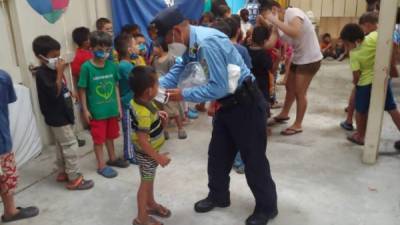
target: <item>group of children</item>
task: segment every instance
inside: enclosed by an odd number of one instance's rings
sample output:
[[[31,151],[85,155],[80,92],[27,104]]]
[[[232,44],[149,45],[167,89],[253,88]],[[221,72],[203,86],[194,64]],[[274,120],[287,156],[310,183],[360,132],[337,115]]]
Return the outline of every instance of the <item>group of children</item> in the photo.
[[[159,43],[153,38],[150,50],[144,36],[137,25],[125,25],[120,34],[113,40],[113,31],[111,21],[105,18],[100,18],[96,24],[97,30],[92,32],[88,28],[82,27],[76,28],[71,35],[78,48],[71,66],[74,85],[79,89],[79,95],[68,89],[64,74],[67,64],[60,56],[61,44],[51,37],[46,35],[35,38],[32,45],[34,54],[38,59],[40,64],[35,73],[40,108],[45,120],[57,144],[57,164],[58,172],[56,180],[60,182],[66,182],[66,188],[70,190],[85,190],[90,189],[95,185],[92,180],[85,179],[79,168],[79,159],[77,142],[73,127],[75,120],[73,105],[74,97],[79,104],[83,121],[90,129],[97,161],[97,173],[106,178],[116,177],[119,173],[112,167],[123,168],[128,168],[130,163],[139,165],[141,177],[141,183],[138,193],[138,216],[134,221],[134,225],[146,224],[150,221],[157,221],[148,214],[153,214],[160,217],[170,217],[171,211],[154,201],[153,184],[156,167],[169,165],[170,159],[167,154],[162,154],[158,151],[170,135],[165,129],[168,125],[168,118],[175,120],[178,128],[178,139],[188,138],[182,123],[185,114],[180,102],[164,104],[153,100],[159,92],[158,81],[159,76],[165,75],[175,63],[175,58],[168,54],[168,46],[164,43]],[[124,146],[124,157],[120,158],[116,155],[114,140],[120,136],[120,122],[122,123]],[[108,161],[104,157],[104,144],[108,154]],[[159,111],[164,108],[167,112]]]
[[[166,130],[169,118],[175,120],[178,130],[178,138],[183,139],[187,138],[183,125],[185,110],[181,103],[171,103],[163,104],[154,100],[159,92],[158,77],[165,75],[177,60],[168,53],[168,45],[157,42],[156,34],[152,28],[148,29],[152,44],[148,45],[138,25],[125,25],[115,40],[111,21],[103,17],[96,22],[97,30],[92,32],[88,28],[82,27],[76,28],[71,35],[78,47],[71,68],[74,84],[79,90],[79,95],[68,89],[64,74],[67,64],[60,56],[61,45],[53,38],[46,35],[37,37],[32,44],[33,51],[40,64],[35,74],[40,108],[45,120],[57,144],[57,181],[66,183],[66,188],[70,190],[86,190],[94,187],[94,182],[84,178],[79,166],[78,144],[73,127],[75,120],[73,105],[74,97],[79,104],[83,121],[90,129],[97,161],[97,173],[107,178],[117,177],[118,173],[113,167],[126,168],[130,163],[139,165],[141,180],[137,195],[138,215],[133,221],[133,225],[162,224],[150,215],[166,218],[171,217],[171,210],[157,203],[154,197],[154,181],[157,165],[167,166],[171,161],[167,153],[159,152],[169,135]],[[280,63],[290,68],[292,51],[290,45],[279,38],[271,44],[271,37],[276,31],[270,25],[258,20],[256,26],[250,25],[248,9],[244,9],[237,15],[232,15],[228,7],[223,6],[218,10],[222,13],[216,18],[210,13],[204,14],[199,25],[214,27],[227,35],[253,74],[266,102],[272,106],[276,105],[275,88]],[[353,130],[353,112],[356,111],[357,131],[347,139],[357,144],[364,144],[365,134],[374,68],[377,39],[378,13],[369,12],[360,17],[360,24],[348,24],[342,30],[339,41],[333,50],[330,34],[324,34],[321,49],[325,56],[342,59],[349,51],[354,87],[347,110],[347,119],[340,125],[347,130]],[[7,200],[16,184],[16,174],[11,174],[7,177],[7,187],[0,186],[1,195],[4,203],[9,203],[3,221],[30,217],[38,214],[38,209],[34,207],[22,208],[17,209],[13,204],[13,199]],[[385,109],[389,112],[400,131],[400,114],[395,103],[389,80]],[[7,152],[12,148],[10,143],[6,149],[1,149],[0,161],[2,166],[10,165],[11,170],[15,170],[14,157]],[[117,157],[114,142],[120,135],[120,121],[123,129],[124,151],[124,158]],[[238,152],[233,168],[239,173],[244,173],[244,165]],[[212,102],[207,113],[212,117],[219,108],[218,102]],[[6,95],[0,95],[4,102],[16,101],[12,91]],[[0,84],[5,86],[7,79],[0,70]],[[393,77],[397,77],[397,70],[393,65],[390,72]],[[104,160],[104,144],[108,154],[108,160]]]
[[[322,52],[324,59],[330,57],[339,61],[341,61],[346,58],[347,55],[348,57],[348,52],[347,52],[342,39],[338,39],[336,43],[334,45],[331,35],[328,33],[326,33],[322,35],[320,43],[321,52]]]
[[[373,80],[375,75],[384,76],[386,74],[375,74],[374,68],[376,55],[376,51],[378,36],[378,24],[379,12],[373,11],[367,12],[360,17],[358,24],[351,23],[346,25],[342,30],[340,36],[349,52],[351,69],[353,73],[353,80],[354,88],[351,94],[348,107],[346,108],[347,116],[346,120],[340,124],[343,129],[350,131],[354,131],[353,120],[354,111],[355,111],[356,127],[356,131],[346,139],[358,145],[364,145],[371,94]],[[389,79],[387,88],[387,92],[385,104],[385,109],[390,115],[396,127],[400,130],[400,113],[397,107],[396,102],[391,87],[391,80]],[[394,42],[393,45],[394,47],[389,74],[391,78],[398,77],[398,72],[395,65],[397,56],[398,43]]]

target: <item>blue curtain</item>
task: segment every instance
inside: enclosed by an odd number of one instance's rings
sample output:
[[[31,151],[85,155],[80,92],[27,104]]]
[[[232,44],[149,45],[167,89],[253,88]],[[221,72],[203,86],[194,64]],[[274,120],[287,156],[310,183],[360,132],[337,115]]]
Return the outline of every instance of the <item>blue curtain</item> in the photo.
[[[148,26],[158,12],[168,7],[167,6],[164,0],[112,0],[112,11],[114,32],[117,34],[120,33],[121,29],[124,25],[134,23],[139,25],[144,35],[148,38],[147,29]],[[175,4],[185,16],[189,19],[196,20],[200,18],[204,8],[204,0],[175,0]]]
[[[226,0],[227,3],[231,9],[232,14],[238,14],[241,9],[245,8],[245,5],[247,1],[245,0]]]

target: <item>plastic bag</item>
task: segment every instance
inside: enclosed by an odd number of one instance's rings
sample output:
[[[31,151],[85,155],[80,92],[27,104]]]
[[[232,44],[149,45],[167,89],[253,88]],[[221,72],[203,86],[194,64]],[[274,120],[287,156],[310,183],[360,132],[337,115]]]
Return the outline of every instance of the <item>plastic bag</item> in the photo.
[[[178,81],[178,88],[182,89],[200,86],[204,85],[208,83],[208,78],[205,73],[202,66],[199,62],[191,62],[186,65],[186,66],[184,70],[181,74]]]

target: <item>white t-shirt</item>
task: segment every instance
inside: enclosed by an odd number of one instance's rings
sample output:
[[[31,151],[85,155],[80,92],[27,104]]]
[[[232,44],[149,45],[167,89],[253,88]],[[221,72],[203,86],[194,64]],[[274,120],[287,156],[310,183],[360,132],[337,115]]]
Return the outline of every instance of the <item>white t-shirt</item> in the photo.
[[[246,36],[247,31],[251,29],[252,28],[252,24],[249,22],[244,22],[242,19],[241,21],[241,30],[243,34],[243,36]]]
[[[285,13],[284,21],[285,25],[297,17],[303,20],[303,25],[300,36],[296,38],[292,38],[283,33],[282,39],[286,41],[293,46],[294,53],[292,61],[294,64],[301,65],[317,62],[323,59],[323,56],[320,49],[319,43],[316,32],[315,33],[314,27],[307,15],[300,9],[296,8],[288,8]],[[278,32],[281,34],[284,32]]]

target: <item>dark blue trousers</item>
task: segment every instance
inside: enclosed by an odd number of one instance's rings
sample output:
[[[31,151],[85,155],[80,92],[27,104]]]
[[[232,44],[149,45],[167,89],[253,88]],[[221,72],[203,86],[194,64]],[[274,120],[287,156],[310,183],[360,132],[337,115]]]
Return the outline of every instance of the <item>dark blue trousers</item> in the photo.
[[[275,184],[271,176],[270,167],[266,154],[267,141],[266,126],[266,103],[261,93],[253,103],[245,105],[237,105],[226,109],[222,108],[216,114],[214,120],[212,136],[209,148],[208,170],[209,182],[209,197],[218,203],[222,204],[230,201],[230,196],[229,187],[230,179],[229,175],[236,154],[239,148],[245,167],[245,173],[248,184],[255,198],[256,203],[255,212],[270,214],[277,209],[277,196]]]

